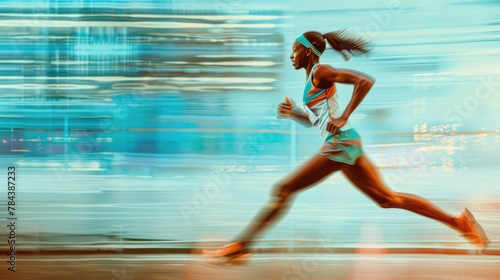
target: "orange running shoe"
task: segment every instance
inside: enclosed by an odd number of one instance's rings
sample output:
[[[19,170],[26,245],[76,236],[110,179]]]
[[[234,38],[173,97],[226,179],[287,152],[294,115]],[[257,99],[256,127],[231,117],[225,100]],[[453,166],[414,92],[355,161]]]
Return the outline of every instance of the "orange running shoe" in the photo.
[[[210,259],[210,262],[219,263],[228,263],[243,262],[247,260],[251,253],[245,249],[242,242],[236,242],[228,244],[222,246],[216,250],[203,250],[202,255]]]
[[[468,239],[472,244],[480,249],[485,249],[488,245],[490,241],[487,237],[485,232],[481,225],[476,221],[472,213],[466,208],[455,218],[463,221],[462,236]]]

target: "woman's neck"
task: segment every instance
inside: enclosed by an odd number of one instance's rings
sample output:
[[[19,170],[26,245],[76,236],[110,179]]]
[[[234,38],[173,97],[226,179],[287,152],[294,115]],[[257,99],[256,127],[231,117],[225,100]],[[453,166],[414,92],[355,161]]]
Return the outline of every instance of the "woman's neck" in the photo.
[[[312,73],[313,68],[315,64],[319,63],[319,58],[315,57],[317,58],[312,59],[305,68],[306,72],[306,81],[307,81],[309,77]]]

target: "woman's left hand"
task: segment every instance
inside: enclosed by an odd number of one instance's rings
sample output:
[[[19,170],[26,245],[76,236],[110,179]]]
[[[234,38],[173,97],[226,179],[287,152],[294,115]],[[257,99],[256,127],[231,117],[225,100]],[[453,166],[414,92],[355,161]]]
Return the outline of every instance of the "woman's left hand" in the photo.
[[[332,118],[330,122],[327,124],[326,129],[328,131],[334,134],[337,133],[338,129],[342,127],[346,124],[347,120],[347,118],[341,116],[340,118],[334,119]]]

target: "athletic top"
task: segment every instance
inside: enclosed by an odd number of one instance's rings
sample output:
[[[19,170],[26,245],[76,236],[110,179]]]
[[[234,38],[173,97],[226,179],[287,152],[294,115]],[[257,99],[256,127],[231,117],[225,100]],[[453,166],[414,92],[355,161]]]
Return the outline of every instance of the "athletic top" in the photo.
[[[341,116],[343,112],[340,109],[338,101],[338,97],[336,94],[336,88],[335,84],[328,88],[324,89],[315,87],[312,82],[313,71],[318,64],[315,64],[312,69],[305,86],[303,96],[303,107],[310,119],[311,123],[319,129],[321,139],[326,140],[332,133],[326,130],[326,127],[331,118],[337,118]],[[339,128],[337,133],[353,128],[349,121],[341,128]]]

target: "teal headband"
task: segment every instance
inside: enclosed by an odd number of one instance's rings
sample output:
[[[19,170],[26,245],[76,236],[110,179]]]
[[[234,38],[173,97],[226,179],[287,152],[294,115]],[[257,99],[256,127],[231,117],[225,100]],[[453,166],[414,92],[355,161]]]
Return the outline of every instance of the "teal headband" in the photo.
[[[304,46],[310,48],[313,52],[313,53],[319,57],[320,57],[322,53],[315,48],[307,39],[304,35],[302,35],[296,38],[297,43],[298,42]]]

